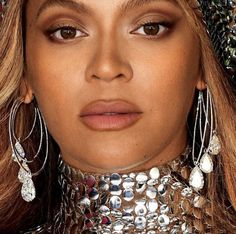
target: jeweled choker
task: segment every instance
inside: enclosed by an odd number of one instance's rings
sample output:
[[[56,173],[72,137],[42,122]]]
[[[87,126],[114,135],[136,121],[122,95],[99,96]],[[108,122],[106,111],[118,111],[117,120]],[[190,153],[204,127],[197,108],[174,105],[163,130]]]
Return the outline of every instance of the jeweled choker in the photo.
[[[145,234],[164,233],[211,233],[211,219],[210,204],[204,195],[193,190],[188,184],[189,168],[188,157],[189,151],[189,147],[182,155],[175,160],[163,166],[154,167],[146,171],[124,174],[115,173],[105,174],[106,175],[84,173],[66,164],[60,157],[59,164],[59,181],[62,191],[60,207],[56,213],[52,227],[53,233],[101,233],[105,234],[112,233],[141,233]]]

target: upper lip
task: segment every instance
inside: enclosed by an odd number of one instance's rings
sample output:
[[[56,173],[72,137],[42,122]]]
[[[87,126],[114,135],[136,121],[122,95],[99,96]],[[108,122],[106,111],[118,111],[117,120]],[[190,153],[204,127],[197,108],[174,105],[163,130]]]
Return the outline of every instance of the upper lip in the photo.
[[[130,102],[123,100],[97,100],[95,101],[89,103],[89,104],[82,108],[80,115],[82,117],[92,115],[100,115],[108,113],[115,113],[119,114],[130,113],[142,113],[139,107],[136,105]]]

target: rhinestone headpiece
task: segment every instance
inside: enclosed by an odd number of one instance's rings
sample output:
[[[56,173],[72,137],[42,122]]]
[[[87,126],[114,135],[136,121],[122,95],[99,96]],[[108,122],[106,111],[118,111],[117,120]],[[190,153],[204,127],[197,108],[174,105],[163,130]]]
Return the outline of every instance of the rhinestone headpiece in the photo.
[[[233,81],[236,86],[236,15],[236,0],[197,0],[199,4],[201,12],[203,13],[203,19],[207,29],[207,31],[211,40],[216,53],[220,62],[225,70],[227,75],[231,81]],[[7,0],[0,0],[0,21],[3,16],[5,5],[6,7]]]

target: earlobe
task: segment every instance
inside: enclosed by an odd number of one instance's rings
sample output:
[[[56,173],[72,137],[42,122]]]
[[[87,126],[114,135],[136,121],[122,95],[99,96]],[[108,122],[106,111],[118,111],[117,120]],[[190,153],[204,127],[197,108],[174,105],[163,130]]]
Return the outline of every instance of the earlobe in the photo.
[[[196,86],[197,89],[202,91],[203,90],[207,88],[207,84],[203,77],[203,73],[202,69],[200,69],[200,73],[197,81]]]
[[[202,91],[203,90],[207,88],[207,85],[205,81],[203,80],[199,80],[196,85],[196,87],[197,89]]]
[[[23,78],[21,82],[20,89],[20,95],[22,98],[24,103],[27,104],[31,103],[34,98],[33,90],[32,89],[28,82],[27,83],[26,79]]]

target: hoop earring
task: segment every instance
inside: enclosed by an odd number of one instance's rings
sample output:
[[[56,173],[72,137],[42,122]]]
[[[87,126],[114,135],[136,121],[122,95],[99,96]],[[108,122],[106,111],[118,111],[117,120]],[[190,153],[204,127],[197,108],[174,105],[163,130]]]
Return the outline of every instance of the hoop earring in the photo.
[[[22,184],[21,191],[21,195],[24,200],[28,202],[32,201],[36,196],[36,191],[32,177],[39,175],[44,168],[48,157],[48,136],[47,127],[43,117],[40,111],[36,105],[34,107],[34,117],[33,124],[29,132],[26,137],[22,139],[16,136],[15,131],[15,124],[17,113],[20,107],[24,103],[21,99],[16,99],[13,104],[10,111],[9,122],[9,138],[12,151],[12,158],[20,167],[18,174],[18,179]],[[40,137],[38,149],[35,155],[31,157],[26,153],[22,145],[22,143],[28,139],[32,134],[35,128],[37,119],[39,121]],[[42,165],[39,170],[32,173],[30,169],[28,164],[33,163],[38,156],[41,150],[42,150],[43,136],[45,136],[45,157]],[[32,158],[31,160],[28,158]]]
[[[204,173],[211,173],[214,167],[212,157],[219,154],[221,150],[221,146],[220,141],[217,135],[217,123],[216,119],[215,110],[211,94],[207,87],[206,94],[206,100],[204,100],[204,96],[203,91],[199,91],[198,100],[195,119],[194,124],[193,134],[192,149],[192,161],[194,165],[189,178],[189,183],[196,191],[201,190],[204,186]],[[198,152],[196,152],[197,140],[197,136],[199,139],[199,147]]]

